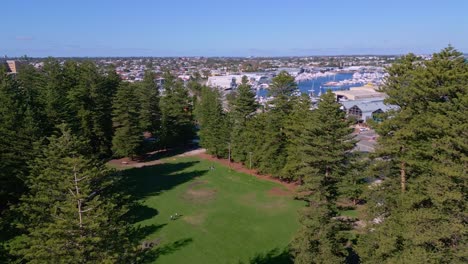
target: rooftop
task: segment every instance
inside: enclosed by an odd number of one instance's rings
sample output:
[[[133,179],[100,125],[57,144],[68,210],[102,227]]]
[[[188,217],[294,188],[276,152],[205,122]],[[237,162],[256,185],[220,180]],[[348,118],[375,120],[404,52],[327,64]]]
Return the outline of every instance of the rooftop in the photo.
[[[386,96],[384,93],[378,92],[376,91],[377,87],[372,85],[363,85],[365,86],[357,87],[353,87],[349,89],[351,90],[338,91],[334,91],[335,94],[339,97],[345,98],[345,99],[349,100],[353,100],[374,99],[379,99],[383,100]]]

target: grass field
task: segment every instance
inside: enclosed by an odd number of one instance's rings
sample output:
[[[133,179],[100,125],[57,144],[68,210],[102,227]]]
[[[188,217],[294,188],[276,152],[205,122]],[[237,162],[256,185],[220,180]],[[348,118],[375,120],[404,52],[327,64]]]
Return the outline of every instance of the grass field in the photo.
[[[158,256],[154,263],[195,263],[288,263],[284,250],[299,227],[297,211],[303,204],[293,199],[280,184],[259,179],[253,176],[233,171],[220,164],[194,157],[170,157],[162,160],[162,164],[139,168],[128,169],[123,172],[128,180],[128,190],[141,201],[142,205],[135,213],[138,224],[146,227],[147,234],[145,241],[158,241]],[[174,221],[169,218],[176,213],[183,215]],[[212,171],[209,166],[215,166]]]

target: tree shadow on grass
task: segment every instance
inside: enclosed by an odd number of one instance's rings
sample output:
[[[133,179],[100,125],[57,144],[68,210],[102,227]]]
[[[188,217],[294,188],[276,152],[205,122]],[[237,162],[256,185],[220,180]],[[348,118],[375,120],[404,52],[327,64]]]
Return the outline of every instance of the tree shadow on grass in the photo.
[[[132,168],[120,172],[122,176],[121,183],[122,184],[121,188],[124,193],[128,194],[136,200],[139,200],[146,197],[159,195],[161,192],[169,190],[179,185],[192,180],[203,175],[209,171],[207,170],[197,170],[184,172],[184,170],[193,166],[200,161],[190,161],[192,162],[168,163],[159,164],[151,166],[147,166],[140,168]]]
[[[141,262],[142,263],[148,263],[153,262],[159,257],[163,255],[166,255],[171,254],[193,242],[193,238],[187,238],[185,239],[181,239],[171,243],[162,245],[147,251],[142,257]]]
[[[135,203],[130,206],[129,212],[127,212],[126,217],[127,221],[133,224],[140,222],[144,220],[152,218],[158,215],[159,211],[156,209],[143,205],[140,203],[135,202]]]
[[[139,168],[132,168],[118,172],[118,184],[112,187],[114,192],[123,194],[121,202],[128,206],[129,210],[124,217],[127,222],[134,224],[154,217],[159,214],[158,210],[145,205],[141,203],[141,199],[152,196],[156,196],[177,186],[195,179],[205,174],[209,170],[187,170],[198,163],[198,161],[190,161],[192,162],[169,163],[165,163]],[[179,240],[175,242],[167,244],[157,238],[150,241],[144,241],[167,224],[160,225],[137,226],[128,235],[129,239],[136,245],[140,245],[142,250],[139,256],[143,263],[152,262],[156,260],[159,256],[169,254],[187,245],[192,242],[192,238]],[[149,248],[145,248],[145,242],[155,246]]]
[[[257,254],[246,263],[253,264],[293,264],[293,260],[287,248],[282,250],[275,248],[265,253],[261,253]],[[242,263],[244,262],[239,262]]]

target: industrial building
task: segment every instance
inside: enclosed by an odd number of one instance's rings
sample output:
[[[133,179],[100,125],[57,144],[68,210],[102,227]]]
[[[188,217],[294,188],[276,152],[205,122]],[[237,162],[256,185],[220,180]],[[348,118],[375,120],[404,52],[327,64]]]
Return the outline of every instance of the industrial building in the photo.
[[[397,109],[397,106],[392,105],[388,105],[384,103],[384,99],[386,98],[386,94],[376,91],[377,87],[370,85],[366,85],[361,87],[353,87],[349,90],[343,91],[334,91],[337,97],[337,101],[342,105],[342,109],[346,112],[349,117],[354,117],[359,122],[364,123],[368,121],[366,120],[372,119],[376,121],[380,121],[379,114],[393,109]]]
[[[355,117],[358,122],[363,122],[364,124],[367,120],[372,119],[375,121],[380,121],[379,114],[386,112],[393,109],[397,109],[397,107],[392,105],[388,105],[384,104],[383,99],[379,99],[375,100],[358,100],[344,101],[340,102],[342,109],[346,112],[348,116]]]

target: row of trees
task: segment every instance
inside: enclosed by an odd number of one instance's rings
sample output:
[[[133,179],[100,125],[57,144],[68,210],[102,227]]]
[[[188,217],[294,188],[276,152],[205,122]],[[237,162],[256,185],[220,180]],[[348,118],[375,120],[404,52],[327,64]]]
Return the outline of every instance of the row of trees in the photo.
[[[373,125],[379,135],[377,151],[369,158],[363,158],[352,152],[355,142],[352,138],[350,125],[333,94],[329,92],[322,96],[317,108],[311,111],[311,102],[307,96],[297,96],[294,78],[283,72],[274,78],[269,92],[273,99],[263,108],[259,108],[245,77],[238,89],[227,105],[223,105],[221,96],[217,90],[204,86],[197,108],[197,115],[200,122],[201,143],[210,153],[219,157],[227,157],[229,149],[232,159],[263,172],[288,181],[293,180],[300,183],[297,198],[306,201],[306,208],[300,212],[301,229],[291,244],[291,251],[296,263],[339,263],[352,260],[367,263],[466,263],[466,209],[468,132],[468,65],[462,54],[450,47],[434,55],[432,60],[425,61],[411,54],[404,57],[387,69],[389,74],[382,89],[388,96],[386,102],[399,108],[382,115],[383,122]],[[355,203],[359,199],[366,203],[367,231],[354,240],[352,249],[344,231],[351,228],[339,218],[337,202],[342,197]],[[365,177],[384,180],[382,184],[369,188],[359,184]]]
[[[232,159],[279,178],[298,181],[301,185],[297,198],[306,201],[307,207],[300,212],[302,228],[291,244],[291,251],[297,263],[338,263],[347,256],[344,245],[348,239],[341,235],[342,231],[350,228],[339,219],[337,201],[339,197],[348,194],[342,187],[352,168],[354,157],[351,151],[356,144],[351,135],[352,129],[348,120],[330,91],[323,95],[315,110],[311,111],[312,103],[307,95],[297,95],[297,87],[293,77],[282,71],[273,81],[269,92],[273,99],[261,110],[255,101],[255,96],[248,84],[248,79],[244,78],[236,93],[227,106],[223,107],[219,91],[205,86],[196,110],[200,121],[200,131],[201,143],[211,154],[221,157],[227,157],[230,146]]]
[[[100,69],[93,63],[88,61],[80,62],[68,61],[61,63],[53,59],[48,59],[40,70],[28,65],[22,66],[16,75],[8,74],[4,68],[0,69],[0,191],[0,256],[40,263],[71,262],[127,263],[136,261],[140,252],[137,240],[132,240],[132,233],[137,232],[124,218],[128,211],[128,199],[116,187],[121,177],[114,171],[106,169],[104,162],[112,157],[135,157],[148,150],[174,147],[186,144],[194,138],[194,124],[192,114],[192,100],[182,82],[169,74],[165,74],[166,81],[162,95],[154,82],[154,73],[147,72],[143,81],[138,83],[126,83],[121,81],[113,68]]]

